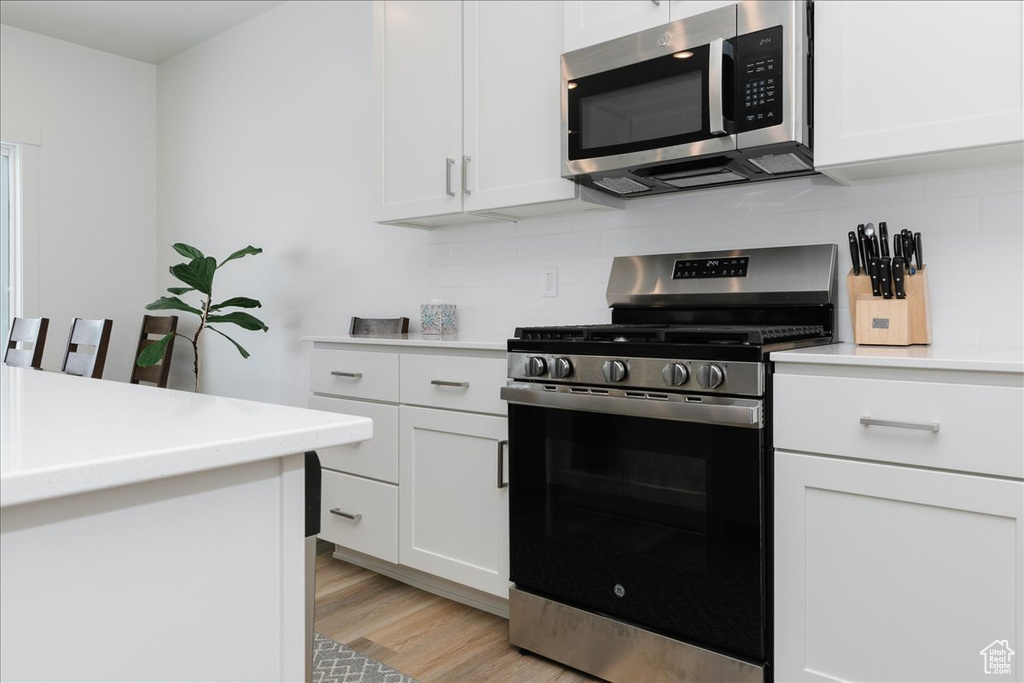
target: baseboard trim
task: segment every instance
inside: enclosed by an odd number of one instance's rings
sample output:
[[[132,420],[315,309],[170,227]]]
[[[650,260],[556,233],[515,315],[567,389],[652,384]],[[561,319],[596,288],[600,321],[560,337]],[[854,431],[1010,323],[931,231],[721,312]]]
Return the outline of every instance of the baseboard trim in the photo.
[[[399,581],[428,592],[495,615],[507,619],[509,614],[509,604],[508,600],[411,568],[394,564],[335,544],[334,558],[341,560]]]

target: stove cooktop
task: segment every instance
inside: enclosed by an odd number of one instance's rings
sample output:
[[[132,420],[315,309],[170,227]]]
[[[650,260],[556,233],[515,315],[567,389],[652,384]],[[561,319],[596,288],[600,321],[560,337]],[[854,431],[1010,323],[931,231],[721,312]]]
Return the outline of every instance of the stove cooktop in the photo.
[[[821,325],[779,325],[773,326],[751,325],[649,325],[602,324],[592,325],[536,327],[518,328],[515,335],[517,339],[536,340],[582,341],[645,343],[678,343],[760,345],[820,338],[826,335]]]

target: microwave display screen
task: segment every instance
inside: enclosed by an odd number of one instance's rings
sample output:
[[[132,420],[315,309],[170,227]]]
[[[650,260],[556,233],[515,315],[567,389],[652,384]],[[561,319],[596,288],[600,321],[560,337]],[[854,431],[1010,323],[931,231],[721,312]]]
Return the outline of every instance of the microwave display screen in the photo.
[[[691,72],[580,97],[579,103],[581,122],[582,147],[586,150],[684,135],[700,131],[702,127],[702,76],[700,72]]]

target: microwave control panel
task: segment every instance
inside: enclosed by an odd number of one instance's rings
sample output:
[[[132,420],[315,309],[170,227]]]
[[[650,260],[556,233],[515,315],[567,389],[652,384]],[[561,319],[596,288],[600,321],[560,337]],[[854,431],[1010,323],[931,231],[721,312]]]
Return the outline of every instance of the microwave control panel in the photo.
[[[783,120],[783,28],[778,26],[757,32],[739,36],[736,40],[735,60],[737,87],[736,99],[737,109],[736,120],[737,132],[744,132],[781,124]]]

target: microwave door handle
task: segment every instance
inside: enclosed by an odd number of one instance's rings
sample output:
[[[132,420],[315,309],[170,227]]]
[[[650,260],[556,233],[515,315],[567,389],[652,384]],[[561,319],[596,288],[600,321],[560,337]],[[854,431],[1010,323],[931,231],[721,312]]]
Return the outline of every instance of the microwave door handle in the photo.
[[[726,133],[724,122],[722,87],[722,73],[724,38],[711,41],[709,48],[708,90],[709,94],[709,126],[710,134],[717,135]]]

